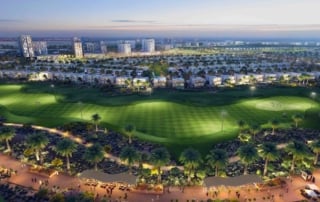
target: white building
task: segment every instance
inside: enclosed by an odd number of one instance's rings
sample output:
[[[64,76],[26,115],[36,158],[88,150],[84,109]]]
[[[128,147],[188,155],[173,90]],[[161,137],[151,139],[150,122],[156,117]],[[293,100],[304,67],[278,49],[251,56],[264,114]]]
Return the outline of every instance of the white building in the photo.
[[[166,87],[167,80],[166,77],[162,76],[158,76],[160,77],[155,77],[153,80],[153,86],[157,88]]]
[[[155,40],[153,39],[143,39],[142,42],[142,52],[146,52],[151,53],[155,51]]]
[[[107,43],[104,41],[100,41],[100,47],[101,53],[106,54],[107,52]]]
[[[73,42],[73,46],[74,54],[76,58],[80,58],[84,56],[83,55],[82,43],[80,39],[76,37],[74,37]]]
[[[172,78],[172,82],[171,80],[172,84],[172,87],[175,88],[184,88],[184,84],[185,82],[183,78]]]
[[[205,83],[205,79],[201,77],[191,77],[190,80],[190,85],[195,88],[204,87]]]
[[[119,44],[118,42],[118,53],[127,55],[131,54],[131,45],[128,43],[124,42],[120,42]]]
[[[218,76],[207,76],[206,79],[208,81],[210,86],[218,86],[222,85],[222,78]]]
[[[35,53],[35,55],[39,56],[40,55],[46,55],[48,54],[47,43],[46,41],[35,41],[31,44],[33,44],[33,48]]]
[[[34,58],[35,56],[33,48],[32,39],[30,35],[21,35],[19,41],[21,53],[24,56],[22,57],[29,58]]]
[[[134,78],[133,81],[133,86],[137,87],[143,85],[144,85],[149,82],[149,78],[147,77],[137,77],[139,78]]]

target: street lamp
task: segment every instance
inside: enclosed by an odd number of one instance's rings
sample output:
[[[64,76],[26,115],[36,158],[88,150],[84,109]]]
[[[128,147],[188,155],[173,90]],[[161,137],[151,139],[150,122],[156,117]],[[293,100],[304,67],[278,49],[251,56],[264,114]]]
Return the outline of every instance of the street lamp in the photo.
[[[250,86],[251,97],[252,95],[253,97],[253,94],[256,89],[256,87],[254,86]]]
[[[311,96],[312,99],[315,99],[317,94],[315,93],[317,92],[311,92],[310,96]]]
[[[57,99],[56,98],[55,91],[54,90],[55,86],[56,85],[52,84],[50,86],[52,89],[55,99],[56,101]]]
[[[226,110],[222,110],[220,114],[221,118],[221,130],[223,133],[224,125],[224,119],[228,114]]]
[[[83,119],[82,106],[82,102],[80,100],[78,103],[80,107],[81,119]]]

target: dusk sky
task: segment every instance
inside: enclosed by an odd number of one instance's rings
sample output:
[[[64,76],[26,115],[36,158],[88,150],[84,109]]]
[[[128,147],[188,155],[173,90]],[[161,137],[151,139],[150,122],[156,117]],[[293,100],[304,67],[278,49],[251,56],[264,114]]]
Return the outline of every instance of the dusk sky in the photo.
[[[23,33],[30,33],[36,35],[54,36],[58,34],[96,36],[137,36],[141,35],[158,36],[183,36],[202,37],[215,36],[219,37],[230,36],[248,37],[252,36],[261,37],[275,36],[284,37],[320,37],[320,0],[269,0],[264,2],[255,0],[165,0],[158,1],[154,0],[50,0],[0,0],[0,36],[13,36]]]

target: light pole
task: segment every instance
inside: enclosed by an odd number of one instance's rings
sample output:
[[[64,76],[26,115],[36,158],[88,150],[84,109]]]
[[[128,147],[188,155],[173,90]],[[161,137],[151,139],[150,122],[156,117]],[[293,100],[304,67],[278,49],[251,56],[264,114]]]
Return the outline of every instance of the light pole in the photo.
[[[81,120],[82,119],[83,119],[82,106],[82,102],[80,100],[78,103],[80,107]]]
[[[253,97],[253,94],[256,89],[256,87],[254,86],[250,86],[251,97],[252,95]]]
[[[316,92],[311,92],[310,96],[311,96],[312,99],[315,99],[317,95]]]
[[[222,133],[224,129],[224,119],[227,115],[228,114],[226,110],[222,110],[220,114],[221,118],[221,129]]]
[[[56,85],[52,84],[49,86],[51,87],[56,101],[57,101],[56,95],[54,90],[55,86]]]

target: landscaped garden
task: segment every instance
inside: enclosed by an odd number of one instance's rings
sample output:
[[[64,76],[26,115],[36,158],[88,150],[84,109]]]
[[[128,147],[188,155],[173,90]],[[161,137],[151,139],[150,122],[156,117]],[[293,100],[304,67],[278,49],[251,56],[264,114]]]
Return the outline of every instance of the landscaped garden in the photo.
[[[58,127],[68,122],[77,121],[91,122],[93,114],[98,113],[101,118],[99,122],[100,128],[106,128],[126,133],[125,126],[131,123],[134,127],[133,137],[164,144],[172,151],[177,154],[188,146],[193,146],[203,152],[208,151],[213,143],[236,138],[239,133],[238,121],[242,120],[251,125],[256,124],[264,128],[272,128],[272,120],[276,119],[279,123],[276,128],[287,128],[294,126],[293,115],[298,113],[303,115],[303,120],[299,124],[304,127],[314,128],[318,129],[320,120],[319,114],[320,106],[309,94],[315,90],[303,88],[273,87],[257,87],[253,93],[247,86],[240,89],[233,89],[214,91],[191,92],[167,90],[157,90],[151,96],[135,95],[120,95],[113,92],[105,92],[93,88],[57,85],[52,89],[49,83],[27,84],[1,84],[0,89],[1,114],[8,122],[29,123],[52,127]]]

